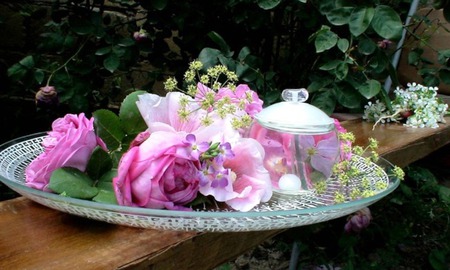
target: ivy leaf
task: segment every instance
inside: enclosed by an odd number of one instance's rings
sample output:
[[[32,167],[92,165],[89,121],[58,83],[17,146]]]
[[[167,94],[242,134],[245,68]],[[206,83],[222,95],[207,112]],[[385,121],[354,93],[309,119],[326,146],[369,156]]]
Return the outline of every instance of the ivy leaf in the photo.
[[[111,53],[105,58],[103,62],[103,66],[109,71],[112,73],[118,68],[120,64],[120,60],[118,56],[114,53]]]
[[[335,98],[332,90],[330,89],[325,89],[325,91],[321,91],[314,95],[311,101],[311,104],[319,108],[329,115],[334,111],[336,104],[336,98]]]
[[[327,18],[330,23],[337,26],[348,24],[350,20],[350,17],[354,9],[354,7],[339,7],[341,8],[336,8],[329,11],[326,15]]]
[[[215,43],[218,45],[222,54],[228,57],[231,57],[233,53],[230,51],[230,47],[229,46],[223,38],[216,32],[212,31],[208,33],[208,37]]]
[[[49,188],[56,193],[66,196],[74,198],[85,199],[91,199],[98,194],[98,189],[95,187],[93,187],[94,181],[87,176],[86,174],[75,168],[64,167],[66,168],[59,168],[54,171],[50,177]]]
[[[153,7],[157,10],[161,10],[160,11],[164,9],[167,5],[168,4],[168,0],[152,0],[151,3]]]
[[[124,129],[127,134],[137,134],[147,129],[147,126],[138,109],[136,103],[139,97],[137,96],[148,92],[142,90],[138,90],[126,96],[122,103],[119,111],[119,115],[122,125]]]
[[[104,142],[109,150],[112,151],[118,149],[121,145],[121,143],[125,135],[120,118],[116,114],[109,110],[104,109],[100,109],[93,113],[94,119],[94,124],[96,133]]]
[[[374,8],[369,7],[367,8],[358,8],[353,11],[350,17],[349,24],[350,31],[353,35],[357,37],[363,33],[367,30],[371,22],[375,12]]]
[[[316,52],[319,53],[323,52],[332,48],[336,45],[338,40],[338,36],[327,27],[325,27],[318,31],[318,32],[316,36],[315,43]]]
[[[36,69],[36,71],[34,73],[34,77],[38,84],[42,84],[43,81],[45,77],[45,75],[42,69]]]
[[[104,47],[99,49],[95,52],[95,55],[100,56],[105,55],[110,53],[112,49],[111,48],[110,46],[106,46],[108,47]]]
[[[389,40],[398,40],[401,38],[403,27],[403,25],[400,17],[396,11],[390,7],[385,5],[378,5],[375,9],[371,25],[376,33],[382,37]]]
[[[335,75],[337,80],[344,80],[347,76],[349,68],[348,69],[348,64],[343,61],[339,61],[341,62],[337,65],[335,71],[334,69],[334,73]]]
[[[439,72],[439,77],[442,81],[442,82],[446,84],[450,84],[450,70],[444,69],[440,69]]]
[[[88,175],[93,179],[98,179],[106,172],[111,170],[113,165],[112,159],[110,157],[108,153],[104,151],[101,147],[97,146],[92,153],[88,163],[87,168],[86,170]]]
[[[70,16],[68,21],[71,28],[74,32],[80,35],[86,35],[94,33],[95,29],[95,27],[91,22],[90,20],[83,17],[71,16]]]
[[[269,10],[274,8],[280,4],[281,2],[281,0],[258,0],[257,2],[259,7],[265,10]]]
[[[358,87],[358,91],[366,98],[369,99],[375,96],[379,93],[381,89],[381,85],[379,81],[375,80],[368,80],[368,81]]]
[[[340,51],[344,53],[349,49],[349,47],[350,43],[349,43],[348,39],[346,39],[340,38],[337,43],[337,45]]]
[[[335,69],[337,66],[341,61],[339,60],[332,60],[327,62],[318,68],[321,70],[328,71]]]
[[[127,38],[123,38],[118,42],[117,46],[118,45],[122,47],[128,47],[132,46],[136,44],[134,39],[133,39],[129,37],[125,37]]]
[[[201,61],[204,67],[204,69],[207,69],[214,66],[218,63],[218,58],[220,54],[221,56],[221,51],[211,48],[203,48],[199,54],[199,58],[198,56],[199,61]]]
[[[447,204],[450,204],[450,188],[449,188],[445,186],[440,185],[438,191],[439,196],[440,200]]]
[[[335,89],[338,103],[342,105],[347,108],[354,109],[359,108],[361,104],[361,97],[359,93],[353,89],[348,85],[341,85]]]
[[[369,38],[364,38],[360,40],[358,44],[358,52],[359,52],[364,55],[370,55],[374,53],[377,47],[377,46],[373,40]]]

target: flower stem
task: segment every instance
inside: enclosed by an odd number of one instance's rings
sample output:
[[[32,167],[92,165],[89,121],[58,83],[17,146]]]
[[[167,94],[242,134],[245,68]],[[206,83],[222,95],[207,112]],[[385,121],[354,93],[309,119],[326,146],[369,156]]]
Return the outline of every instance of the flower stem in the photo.
[[[46,86],[49,86],[52,78],[53,78],[54,74],[63,68],[67,66],[67,64],[71,61],[80,53],[82,49],[85,45],[87,43],[88,39],[86,39],[81,45],[75,53],[75,54],[70,57],[66,62],[54,70],[50,75],[47,81]]]

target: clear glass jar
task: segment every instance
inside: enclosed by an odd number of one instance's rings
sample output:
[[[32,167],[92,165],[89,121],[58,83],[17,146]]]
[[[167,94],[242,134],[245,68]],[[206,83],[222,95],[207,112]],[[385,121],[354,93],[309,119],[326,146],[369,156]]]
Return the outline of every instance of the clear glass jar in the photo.
[[[265,150],[264,166],[269,172],[272,180],[272,184],[275,192],[286,194],[301,194],[307,191],[313,191],[316,184],[330,178],[334,164],[338,161],[340,152],[340,144],[334,120],[321,110],[314,106],[304,102],[308,97],[307,89],[285,89],[282,94],[284,102],[274,104],[264,109],[255,116],[255,121],[250,128],[248,136],[259,141]]]

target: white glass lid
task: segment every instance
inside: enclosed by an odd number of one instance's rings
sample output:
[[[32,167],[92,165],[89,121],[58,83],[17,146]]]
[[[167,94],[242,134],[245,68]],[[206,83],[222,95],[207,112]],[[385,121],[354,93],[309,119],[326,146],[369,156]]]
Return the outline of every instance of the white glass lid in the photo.
[[[309,95],[307,90],[303,88],[299,89],[285,89],[282,93],[283,102],[276,103],[265,108],[254,117],[263,127],[278,131],[302,134],[320,134],[329,132],[334,129],[334,120],[328,116],[325,112],[314,106],[304,102],[307,100]]]

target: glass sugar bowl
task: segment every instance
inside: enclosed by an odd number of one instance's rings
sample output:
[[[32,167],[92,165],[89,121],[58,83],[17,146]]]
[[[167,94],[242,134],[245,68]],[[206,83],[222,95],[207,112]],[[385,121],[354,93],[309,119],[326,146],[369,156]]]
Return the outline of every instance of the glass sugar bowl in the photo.
[[[308,99],[307,89],[287,89],[282,92],[283,101],[267,107],[255,116],[255,121],[250,128],[248,136],[259,141],[265,151],[264,167],[269,171],[272,181],[274,192],[291,195],[298,195],[314,191],[317,184],[330,178],[334,164],[338,161],[340,153],[340,143],[333,119],[317,107],[303,102]]]

